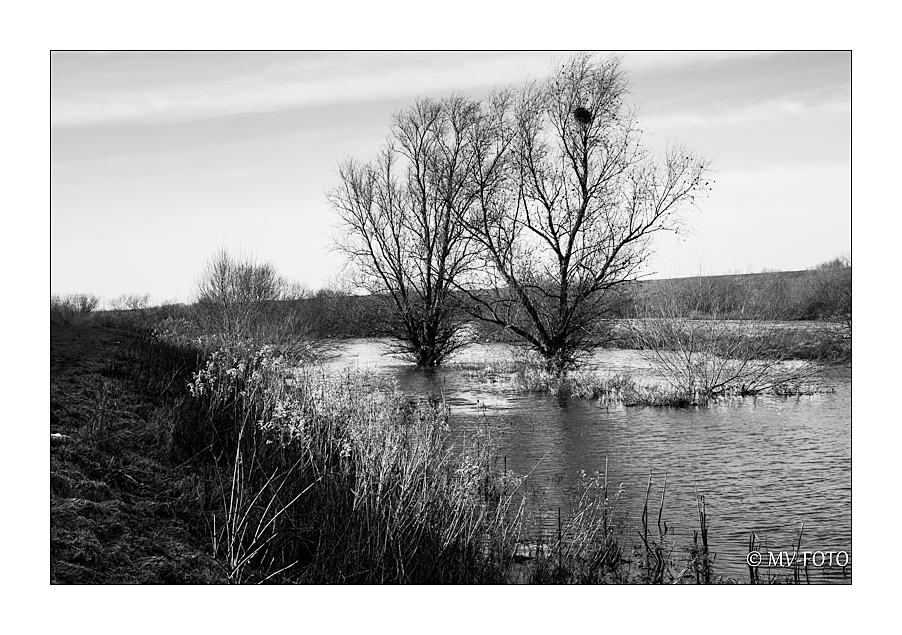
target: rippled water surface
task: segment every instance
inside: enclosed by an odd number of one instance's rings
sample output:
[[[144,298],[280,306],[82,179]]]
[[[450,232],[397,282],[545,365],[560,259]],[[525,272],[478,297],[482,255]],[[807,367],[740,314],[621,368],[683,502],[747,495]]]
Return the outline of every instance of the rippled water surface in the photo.
[[[603,472],[607,461],[608,479],[616,487],[623,483],[621,506],[630,524],[638,524],[650,473],[652,477],[651,507],[656,518],[665,473],[667,480],[663,518],[674,531],[678,551],[689,544],[697,527],[696,492],[705,497],[709,522],[709,546],[716,555],[715,571],[719,574],[746,580],[749,533],[754,532],[774,551],[793,551],[803,522],[802,551],[851,551],[851,369],[828,369],[820,380],[834,389],[832,393],[798,397],[764,397],[727,400],[709,407],[671,408],[647,407],[604,407],[596,402],[516,392],[508,382],[490,382],[462,370],[419,371],[386,354],[385,343],[377,340],[350,340],[329,366],[367,369],[398,381],[402,390],[412,395],[443,395],[452,408],[452,425],[463,427],[487,426],[497,442],[510,470],[529,475],[529,486],[542,492],[548,507],[548,526],[556,525],[558,506],[566,516],[581,470]],[[600,372],[626,372],[650,380],[660,379],[638,351],[604,349],[596,353],[588,366]],[[515,351],[505,345],[472,346],[454,358],[458,362],[510,359]]]

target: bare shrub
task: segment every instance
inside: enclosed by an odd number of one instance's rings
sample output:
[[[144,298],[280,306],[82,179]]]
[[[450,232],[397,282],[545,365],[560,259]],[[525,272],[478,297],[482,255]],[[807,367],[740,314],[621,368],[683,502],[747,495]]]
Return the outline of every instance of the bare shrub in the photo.
[[[645,357],[658,369],[673,388],[688,397],[692,403],[702,403],[727,395],[745,396],[768,392],[783,394],[799,394],[813,389],[807,383],[816,374],[817,368],[813,363],[791,360],[795,342],[804,335],[800,330],[740,313],[740,319],[718,320],[716,313],[700,320],[696,317],[699,312],[691,295],[670,295],[667,300],[657,300],[658,312],[628,321],[628,328],[635,348],[642,350]]]
[[[89,320],[91,315],[99,305],[99,297],[89,294],[73,294],[64,296],[55,295],[51,297],[50,311],[52,323],[65,324],[81,324]]]
[[[306,335],[303,324],[299,320],[294,302],[307,294],[306,289],[299,285],[286,282],[270,263],[260,263],[251,257],[240,258],[232,255],[225,249],[221,249],[211,257],[197,283],[196,316],[203,330],[231,341],[251,339],[265,341],[301,339]]]
[[[110,302],[110,309],[118,311],[132,311],[137,312],[146,310],[150,302],[150,294],[123,294]]]
[[[149,322],[150,313],[149,309],[150,299],[150,294],[124,294],[108,302],[110,311],[106,314],[105,319],[108,324],[136,328],[146,327]]]
[[[844,337],[851,339],[852,333],[852,276],[851,257],[842,256],[818,266],[814,271],[813,292],[818,313],[821,318],[835,323]]]

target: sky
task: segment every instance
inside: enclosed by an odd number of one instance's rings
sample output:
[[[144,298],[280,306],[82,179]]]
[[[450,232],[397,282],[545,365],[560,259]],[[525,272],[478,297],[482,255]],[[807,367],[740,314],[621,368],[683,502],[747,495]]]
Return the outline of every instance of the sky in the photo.
[[[210,255],[222,246],[273,263],[282,275],[314,289],[332,284],[343,262],[331,247],[337,221],[325,193],[337,183],[336,166],[345,157],[371,158],[387,136],[391,114],[419,97],[436,97],[456,92],[478,97],[493,89],[543,77],[567,52],[459,52],[54,53],[51,57],[51,294],[91,292],[108,300],[127,293],[149,293],[154,301],[191,301],[198,276]],[[686,218],[691,234],[661,239],[645,273],[656,277],[807,268],[851,251],[851,54],[847,52],[620,52],[631,85],[629,102],[639,107],[646,141],[654,151],[676,140],[712,160],[716,182],[710,196]]]

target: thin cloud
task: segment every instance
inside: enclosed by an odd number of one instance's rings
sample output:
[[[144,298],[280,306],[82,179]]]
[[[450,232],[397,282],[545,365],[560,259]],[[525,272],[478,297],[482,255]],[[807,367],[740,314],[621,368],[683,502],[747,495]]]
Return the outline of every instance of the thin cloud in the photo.
[[[790,119],[848,116],[851,112],[851,100],[836,100],[819,103],[807,103],[799,100],[781,99],[714,112],[685,111],[662,114],[640,119],[641,125],[653,131],[674,128],[710,128],[727,125],[739,125]]]
[[[356,55],[333,61],[321,60],[312,63],[302,60],[296,65],[283,62],[259,68],[238,78],[207,80],[180,78],[180,82],[146,88],[117,88],[117,77],[109,78],[106,86],[83,90],[72,88],[57,90],[52,102],[52,126],[64,126],[133,121],[157,122],[194,120],[228,115],[271,112],[292,108],[342,103],[354,103],[401,98],[414,95],[501,85],[523,80],[530,75],[541,74],[548,69],[548,53],[475,56],[456,55],[453,64],[448,63],[448,55]],[[211,64],[220,70],[214,59]]]
[[[762,183],[796,184],[803,183],[808,185],[812,183],[851,184],[851,164],[833,164],[820,166],[768,166],[756,169],[728,169],[717,172],[716,182],[721,185],[740,188],[744,191],[749,187],[759,189]]]
[[[669,71],[693,67],[705,66],[748,59],[768,57],[780,54],[776,52],[757,51],[637,51],[623,54],[625,67],[629,71],[641,72],[646,71]]]
[[[56,127],[124,122],[176,122],[242,114],[273,112],[292,108],[396,99],[413,96],[512,84],[544,75],[554,62],[570,56],[568,52],[501,52],[476,54],[458,53],[331,53],[305,54],[113,54],[98,56],[76,54],[53,57],[51,124]],[[630,52],[622,54],[628,71],[663,70],[723,62],[768,54],[749,52]]]

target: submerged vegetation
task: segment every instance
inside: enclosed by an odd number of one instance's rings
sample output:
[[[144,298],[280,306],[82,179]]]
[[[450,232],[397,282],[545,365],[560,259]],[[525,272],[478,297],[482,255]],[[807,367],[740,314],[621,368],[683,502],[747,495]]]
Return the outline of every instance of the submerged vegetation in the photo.
[[[684,381],[677,366],[671,375],[666,374],[670,367],[663,365],[658,368],[666,379],[657,381],[637,377],[630,373],[615,373],[586,370],[578,370],[560,374],[548,369],[542,360],[528,354],[511,359],[497,359],[482,363],[450,364],[450,368],[465,372],[478,381],[490,383],[503,383],[517,392],[550,393],[563,397],[595,400],[607,405],[636,406],[661,406],[680,407],[694,405],[704,405],[723,398],[763,395],[791,396],[808,395],[831,390],[818,384],[818,366],[803,362],[759,366],[757,361],[749,361],[742,372],[736,372],[742,365],[733,360],[711,356],[706,363],[718,372],[716,383],[709,377],[702,376],[697,379],[689,374],[690,381]],[[657,351],[648,355],[653,363],[659,354],[670,364],[675,364],[670,356],[679,354],[671,351]],[[691,366],[690,371],[704,372],[708,369],[699,361],[699,367]],[[746,380],[746,372],[758,377],[757,384]]]

